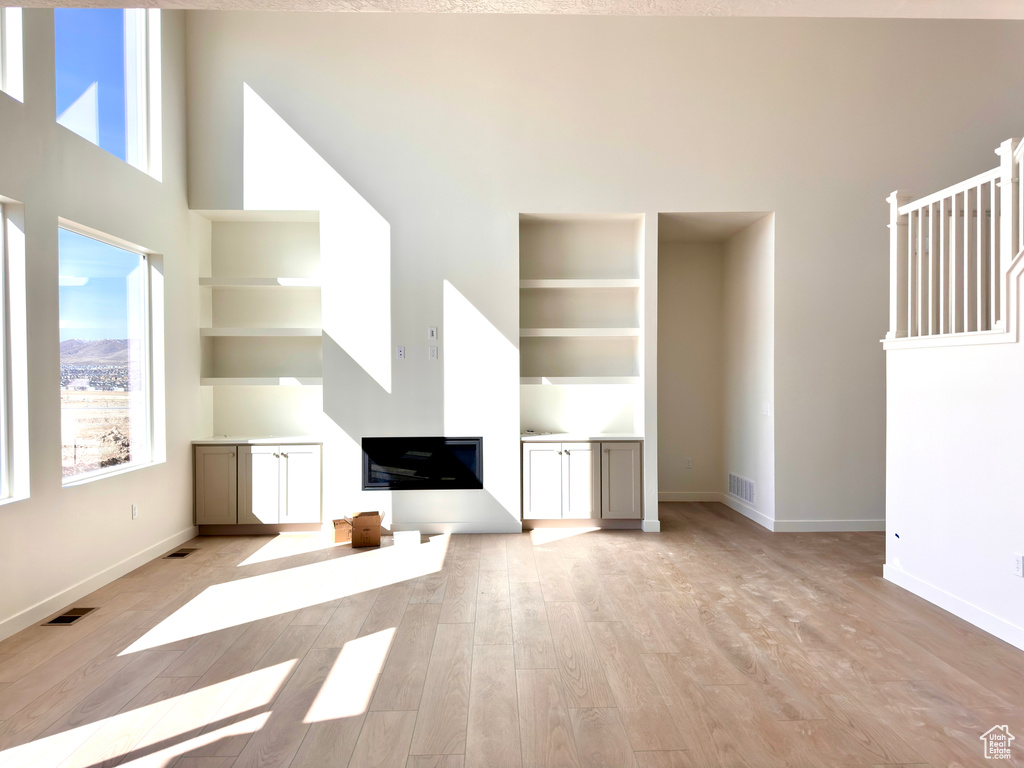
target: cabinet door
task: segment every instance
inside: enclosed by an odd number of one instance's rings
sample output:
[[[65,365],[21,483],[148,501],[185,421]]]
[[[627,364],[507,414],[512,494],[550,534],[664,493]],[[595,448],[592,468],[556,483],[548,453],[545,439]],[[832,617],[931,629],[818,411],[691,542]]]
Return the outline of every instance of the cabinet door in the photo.
[[[562,443],[562,501],[561,518],[566,519],[593,519],[601,516],[600,509],[601,456],[599,443]]]
[[[195,493],[196,523],[200,525],[237,524],[237,469],[236,446],[232,445],[222,446],[195,446],[194,452],[195,470]]]
[[[523,447],[523,519],[561,519],[562,495],[562,449],[560,443],[525,443]]]
[[[281,523],[317,523],[321,521],[321,450],[319,445],[290,445],[281,447],[282,477],[282,494]]]
[[[641,443],[637,442],[610,442],[602,444],[601,482],[602,518],[611,519],[638,519],[642,517]]]
[[[239,505],[238,520],[239,524],[276,524],[280,522],[280,446],[257,445],[240,447]]]

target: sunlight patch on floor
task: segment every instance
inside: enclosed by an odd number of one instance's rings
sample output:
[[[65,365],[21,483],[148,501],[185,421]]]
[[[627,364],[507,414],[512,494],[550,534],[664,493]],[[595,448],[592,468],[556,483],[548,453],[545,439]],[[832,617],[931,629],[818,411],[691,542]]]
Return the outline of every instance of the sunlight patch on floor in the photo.
[[[270,704],[297,662],[291,660],[238,677],[165,699],[61,732],[0,752],[0,765],[4,768],[42,768],[53,766],[64,768],[87,768],[101,764],[112,764],[125,755],[130,756],[121,765],[170,765],[179,755],[229,736],[254,732],[263,726],[270,713],[263,712],[203,734],[209,723],[227,720]],[[252,693],[243,703],[232,695],[244,683]],[[190,732],[196,735],[182,741],[178,740]],[[169,744],[162,749],[158,748],[163,741]]]
[[[279,615],[434,573],[443,569],[450,536],[442,534],[418,546],[389,547],[221,583],[208,588],[140,638],[118,655],[126,655]]]
[[[238,564],[238,567],[256,564],[321,550],[333,546],[333,542],[322,532],[280,533],[273,537],[262,547],[245,560]]]
[[[395,628],[389,628],[346,643],[320,689],[303,722],[312,723],[356,716],[367,711],[379,676],[382,670],[395,634]]]
[[[530,531],[530,535],[531,541],[534,546],[538,546],[599,530],[597,527],[580,527],[578,528],[535,528]]]

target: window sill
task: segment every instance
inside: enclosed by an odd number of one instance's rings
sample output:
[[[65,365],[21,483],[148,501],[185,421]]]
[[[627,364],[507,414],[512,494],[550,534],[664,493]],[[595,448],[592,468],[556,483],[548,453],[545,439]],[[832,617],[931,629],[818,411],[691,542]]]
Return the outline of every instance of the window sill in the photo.
[[[67,479],[62,482],[62,487],[65,488],[87,484],[99,480],[109,478],[160,465],[166,462],[162,460],[155,460],[148,462],[123,465],[107,470],[100,470],[72,477]]]
[[[1,507],[18,502],[27,500],[31,497],[26,494],[20,494],[22,495],[8,496],[9,497],[0,498],[0,507]]]

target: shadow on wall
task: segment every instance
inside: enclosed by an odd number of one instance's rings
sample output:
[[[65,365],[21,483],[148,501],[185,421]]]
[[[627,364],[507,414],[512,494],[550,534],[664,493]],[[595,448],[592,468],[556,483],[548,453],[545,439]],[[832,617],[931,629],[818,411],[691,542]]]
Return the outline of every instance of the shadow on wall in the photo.
[[[391,225],[247,84],[243,84],[243,207],[247,210],[319,210],[322,288],[324,448],[324,507],[327,518],[362,509],[380,509],[387,525],[463,522],[480,530],[507,531],[520,530],[518,473],[487,471],[489,467],[518,467],[517,433],[507,427],[508,411],[494,404],[518,402],[518,350],[449,280],[444,281],[443,403],[423,403],[413,390],[397,391],[392,374]],[[361,492],[361,437],[409,434],[410,423],[435,433],[484,437],[485,453],[484,491],[419,491],[415,493]]]

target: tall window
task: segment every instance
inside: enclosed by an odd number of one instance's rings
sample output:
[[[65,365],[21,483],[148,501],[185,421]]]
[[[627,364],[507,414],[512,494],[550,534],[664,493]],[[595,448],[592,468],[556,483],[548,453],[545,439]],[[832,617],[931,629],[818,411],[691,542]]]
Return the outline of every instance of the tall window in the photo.
[[[54,11],[57,122],[125,161],[145,171],[153,172],[153,154],[160,137],[154,132],[159,126],[159,12],[139,9],[99,9],[59,8]]]
[[[0,8],[0,90],[21,101],[23,100],[23,55],[22,16],[20,8]]]
[[[59,234],[59,273],[62,464],[65,482],[129,465],[151,462],[150,376],[148,286],[148,257],[61,227]]]

